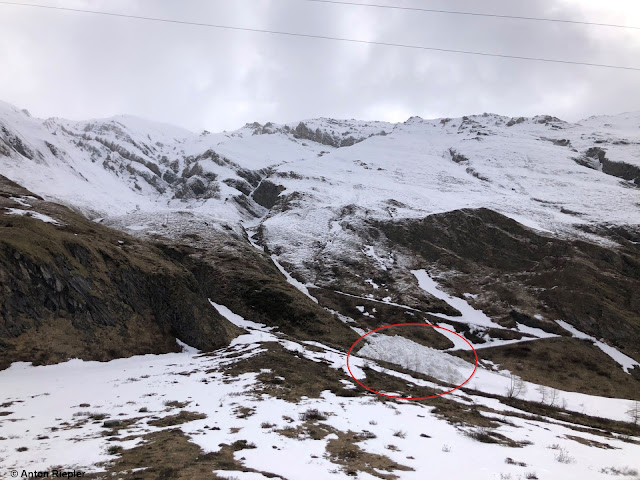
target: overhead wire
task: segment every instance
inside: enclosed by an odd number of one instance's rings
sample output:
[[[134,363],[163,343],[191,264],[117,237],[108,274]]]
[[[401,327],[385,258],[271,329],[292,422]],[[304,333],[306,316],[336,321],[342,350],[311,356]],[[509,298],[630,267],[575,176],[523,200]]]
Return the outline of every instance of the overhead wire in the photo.
[[[640,71],[640,67],[617,65],[538,57],[505,54],[467,50],[445,48],[429,46],[368,40],[322,35],[274,30],[235,26],[229,25],[179,20],[164,18],[76,8],[16,2],[0,1],[0,5],[7,6],[17,6],[96,15],[182,25],[258,33],[281,36],[317,39],[389,47],[417,50],[489,57],[559,64],[575,65],[632,71]]]
[[[579,25],[605,27],[640,30],[640,26],[606,23],[555,18],[526,16],[511,15],[453,10],[437,9],[405,6],[355,2],[339,0],[299,0],[304,2],[365,7],[384,9],[419,12],[441,14],[492,18],[529,21],[559,23]]]

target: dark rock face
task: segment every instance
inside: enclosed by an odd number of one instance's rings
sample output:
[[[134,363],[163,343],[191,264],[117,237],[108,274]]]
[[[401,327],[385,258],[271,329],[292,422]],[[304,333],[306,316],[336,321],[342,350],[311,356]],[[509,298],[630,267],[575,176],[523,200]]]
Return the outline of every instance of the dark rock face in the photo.
[[[640,167],[623,162],[618,162],[612,161],[606,158],[606,151],[599,147],[591,147],[586,151],[582,157],[573,159],[577,163],[588,168],[599,170],[606,174],[614,176],[634,183],[635,185],[640,186]]]
[[[454,149],[450,147],[449,151],[452,161],[459,164],[462,163],[468,163],[469,159],[465,156],[459,153]]]
[[[485,299],[481,306],[484,311],[495,318],[505,317],[505,323],[512,323],[514,318],[522,323],[533,325],[531,317],[541,311],[548,320],[564,320],[587,334],[604,339],[636,359],[640,358],[637,336],[640,325],[640,249],[635,243],[627,242],[618,248],[609,248],[577,240],[570,241],[542,236],[510,219],[488,209],[466,209],[428,216],[421,220],[375,223],[391,242],[417,256],[440,271],[455,272],[455,276],[448,277],[449,287],[460,294],[475,291],[482,292]],[[551,323],[547,329],[554,331]],[[537,322],[539,329],[545,326]]]
[[[244,179],[250,184],[254,187],[257,187],[263,177],[259,171],[255,171],[242,168],[237,168],[236,172],[238,176]]]
[[[366,139],[364,138],[356,138],[351,135],[342,138],[338,135],[332,134],[319,128],[314,131],[308,128],[304,122],[300,122],[294,130],[293,132],[295,138],[310,140],[324,145],[328,145],[337,148],[351,146]]]
[[[224,180],[224,183],[233,188],[239,191],[245,195],[250,195],[252,190],[252,186],[243,180],[233,179],[229,178]]]
[[[161,246],[164,253],[178,263],[184,266],[192,273],[205,296],[217,303],[223,304],[234,312],[251,321],[278,327],[279,331],[300,339],[321,341],[327,344],[347,348],[358,338],[355,332],[291,285],[273,263],[268,255],[256,249],[243,237],[234,233],[226,235],[220,233],[201,238],[196,249],[191,243],[190,236],[184,237],[181,241]]]
[[[12,150],[33,161],[35,154],[28,146],[24,144],[19,136],[12,134],[5,126],[0,126],[0,152],[4,155],[9,155],[9,152]]]
[[[523,117],[516,117],[518,118],[513,118],[508,122],[507,122],[506,126],[509,127],[525,122],[527,120]]]
[[[602,161],[602,171],[607,174],[615,176],[633,182],[638,186],[640,186],[640,168],[634,165],[623,162],[615,162],[604,158]]]
[[[267,180],[263,180],[260,184],[257,189],[253,192],[252,197],[256,203],[270,210],[276,203],[281,192],[285,190],[283,186],[275,184]]]
[[[179,350],[176,338],[202,350],[212,350],[226,345],[239,331],[210,306],[197,280],[185,267],[171,260],[159,248],[89,221],[65,208],[48,202],[32,201],[34,209],[58,219],[63,225],[54,225],[26,216],[0,215],[0,368],[4,368],[13,361],[32,361],[36,363],[51,363],[75,357],[84,359],[103,360],[145,353],[162,353]],[[9,206],[10,200],[0,196],[0,207]],[[0,176],[0,186],[9,182]]]
[[[176,338],[201,350],[210,351],[227,345],[241,330],[231,324],[210,305],[209,298],[230,308],[247,319],[278,327],[281,331],[303,339],[322,341],[347,348],[358,336],[348,327],[289,284],[268,256],[252,247],[246,238],[231,229],[205,236],[189,234],[188,223],[179,241],[135,238],[90,221],[62,206],[35,198],[31,200],[32,210],[53,217],[59,224],[46,223],[36,218],[3,214],[4,208],[17,206],[9,197],[13,195],[31,195],[28,191],[0,176],[0,370],[15,361],[31,361],[37,364],[55,363],[72,358],[101,361],[147,353],[165,353],[180,350]]]

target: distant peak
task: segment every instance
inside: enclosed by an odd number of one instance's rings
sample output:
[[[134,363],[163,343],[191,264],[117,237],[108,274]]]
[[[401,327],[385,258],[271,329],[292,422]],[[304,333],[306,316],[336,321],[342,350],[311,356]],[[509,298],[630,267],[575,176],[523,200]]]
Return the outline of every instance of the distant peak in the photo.
[[[419,123],[423,121],[423,119],[419,116],[411,116],[403,123],[407,124],[414,123]]]

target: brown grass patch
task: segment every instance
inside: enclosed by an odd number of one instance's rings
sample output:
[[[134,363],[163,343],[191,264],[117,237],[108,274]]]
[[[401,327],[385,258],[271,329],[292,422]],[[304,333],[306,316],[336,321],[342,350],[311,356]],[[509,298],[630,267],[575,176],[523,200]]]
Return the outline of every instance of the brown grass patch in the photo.
[[[114,452],[120,456],[114,463],[105,465],[106,472],[85,475],[85,478],[93,480],[107,480],[113,478],[124,480],[164,480],[223,479],[211,472],[215,470],[229,470],[260,473],[269,478],[283,478],[271,473],[258,471],[244,466],[234,458],[234,452],[247,448],[251,448],[251,443],[238,441],[232,445],[222,444],[219,452],[205,453],[195,444],[189,441],[188,437],[179,429],[170,429],[146,435],[143,443],[131,449]],[[137,468],[146,468],[135,472],[131,471]]]
[[[235,414],[237,418],[244,419],[248,418],[253,415],[255,414],[255,408],[252,408],[244,406],[239,406],[234,409],[234,414]]]
[[[565,438],[570,439],[587,446],[599,448],[604,449],[615,449],[617,448],[607,444],[592,440],[587,439],[582,437],[571,435],[565,435]]]
[[[256,394],[265,394],[296,403],[304,396],[318,399],[323,391],[328,390],[339,396],[359,396],[361,392],[345,389],[341,381],[345,378],[343,372],[331,367],[325,362],[316,362],[306,359],[300,353],[287,350],[279,344],[274,342],[270,342],[260,345],[266,351],[224,367],[224,372],[232,378],[247,372],[258,372],[262,369],[269,369],[269,372],[262,372],[257,375],[258,382],[254,390]]]
[[[341,466],[343,471],[348,475],[356,476],[362,472],[367,473],[378,478],[389,480],[400,478],[394,471],[413,471],[412,468],[397,463],[385,456],[366,452],[361,449],[356,443],[363,440],[360,434],[351,431],[345,432],[336,431],[335,434],[340,438],[328,440],[326,448],[327,451],[326,456],[330,461]],[[388,474],[380,473],[382,471],[390,472]]]
[[[489,360],[515,373],[526,381],[558,389],[593,395],[640,400],[640,381],[625,373],[615,361],[590,342],[573,338],[562,337],[544,339],[508,345],[480,349],[477,355],[483,359]],[[455,352],[458,356],[469,361],[473,360],[472,352]]]
[[[201,413],[186,411],[184,410],[179,413],[174,415],[167,416],[160,419],[148,421],[148,425],[158,427],[165,427],[178,425],[189,422],[202,419],[207,418],[207,415]]]

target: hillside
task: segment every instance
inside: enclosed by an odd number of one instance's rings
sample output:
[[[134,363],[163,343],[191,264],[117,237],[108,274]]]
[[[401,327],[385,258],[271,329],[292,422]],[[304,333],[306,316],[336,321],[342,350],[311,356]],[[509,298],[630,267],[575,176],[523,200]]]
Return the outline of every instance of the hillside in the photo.
[[[12,386],[0,410],[0,467],[72,465],[90,472],[92,478],[276,478],[424,478],[427,472],[451,477],[451,451],[469,455],[469,465],[455,474],[488,478],[632,478],[640,440],[636,417],[628,413],[640,399],[640,118],[636,113],[589,118],[573,124],[548,115],[510,118],[492,114],[430,120],[413,117],[402,123],[317,118],[283,125],[251,123],[233,132],[198,133],[129,116],[83,121],[36,118],[4,102],[0,106],[0,365],[0,383]],[[430,324],[442,327],[393,327],[366,337],[347,359],[347,351],[359,337],[376,328],[398,323]],[[59,384],[74,378],[92,387],[67,399]],[[473,373],[468,383],[455,392],[425,400],[402,400],[444,393]],[[49,413],[39,413],[50,401],[58,407]],[[64,449],[67,441],[83,449]]]

